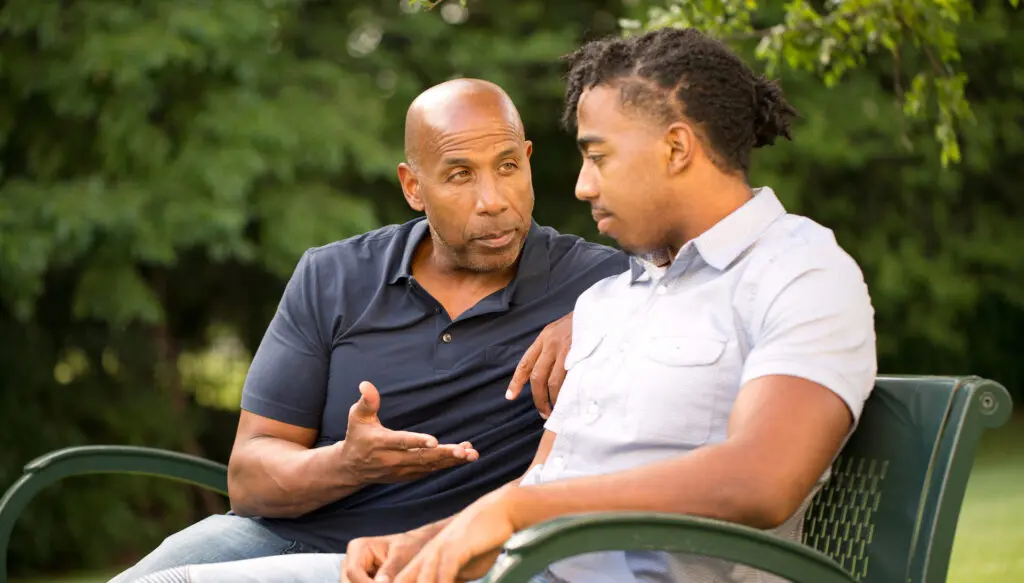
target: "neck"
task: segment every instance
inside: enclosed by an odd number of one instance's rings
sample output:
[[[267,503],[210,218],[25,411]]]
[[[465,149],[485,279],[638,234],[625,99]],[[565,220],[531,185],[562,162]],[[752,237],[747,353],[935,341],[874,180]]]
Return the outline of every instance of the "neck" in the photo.
[[[677,197],[682,200],[680,217],[676,222],[676,228],[673,233],[669,248],[672,259],[687,242],[695,239],[741,207],[751,199],[753,192],[746,182],[733,176],[716,173],[704,180],[695,188],[689,191],[693,193],[689,197],[683,196]]]

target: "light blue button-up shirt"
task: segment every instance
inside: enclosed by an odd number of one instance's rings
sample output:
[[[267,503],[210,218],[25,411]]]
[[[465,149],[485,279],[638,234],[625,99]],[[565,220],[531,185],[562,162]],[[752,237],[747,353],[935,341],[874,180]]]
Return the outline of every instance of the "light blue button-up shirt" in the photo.
[[[792,375],[808,379],[836,392],[857,420],[877,374],[873,307],[859,266],[837,243],[831,231],[804,217],[788,214],[770,187],[759,188],[750,201],[682,248],[668,267],[659,267],[654,260],[635,258],[631,270],[596,284],[578,298],[573,319],[573,343],[565,362],[568,373],[546,429],[558,434],[546,462],[534,468],[522,481],[522,486],[575,477],[617,472],[682,455],[697,448],[725,440],[734,401],[744,383],[765,375]],[[769,574],[714,559],[647,552],[607,552],[565,560],[550,567],[553,574],[574,583],[616,583],[648,581],[753,583],[778,580]],[[773,532],[784,538],[799,540],[808,499],[795,515]]]

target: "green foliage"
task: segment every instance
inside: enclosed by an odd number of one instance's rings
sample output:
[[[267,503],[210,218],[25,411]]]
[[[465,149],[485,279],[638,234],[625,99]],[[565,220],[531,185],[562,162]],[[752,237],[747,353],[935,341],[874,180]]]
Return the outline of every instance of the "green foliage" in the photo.
[[[98,0],[62,5],[23,1],[6,2],[0,11],[2,95],[0,99],[0,138],[4,147],[4,181],[0,189],[0,277],[5,283],[0,292],[22,318],[29,317],[48,268],[72,264],[85,267],[75,301],[76,313],[122,326],[134,321],[160,322],[166,315],[157,291],[139,270],[140,266],[175,266],[182,251],[199,249],[219,261],[231,260],[264,265],[282,276],[291,270],[296,254],[307,247],[370,228],[377,222],[366,202],[338,190],[331,180],[347,168],[374,175],[386,167],[386,154],[373,138],[382,120],[372,81],[339,65],[332,55],[307,56],[302,53],[303,24],[298,0],[155,3],[130,4]],[[316,224],[331,224],[331,232],[307,227]],[[258,225],[260,237],[251,237],[251,226]]]
[[[863,67],[870,56],[883,50],[893,58],[892,83],[904,112],[911,120],[934,119],[934,136],[941,146],[940,159],[943,167],[961,161],[958,127],[975,120],[965,95],[966,76],[957,70],[961,60],[958,36],[959,27],[975,15],[970,0],[944,0],[933,2],[910,0],[827,0],[822,8],[806,0],[788,0],[783,3],[752,0],[668,0],[666,6],[650,7],[644,19],[624,19],[620,22],[627,34],[667,27],[695,27],[727,42],[738,44],[756,40],[755,57],[764,62],[767,76],[777,76],[783,66],[816,73],[828,88],[835,87],[850,71]],[[1009,0],[1015,9],[1018,0]]]

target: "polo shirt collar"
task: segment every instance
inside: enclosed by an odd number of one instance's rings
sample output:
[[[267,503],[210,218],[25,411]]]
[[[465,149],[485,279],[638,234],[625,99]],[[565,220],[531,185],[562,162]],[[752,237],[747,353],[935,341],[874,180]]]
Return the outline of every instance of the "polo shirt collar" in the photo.
[[[779,218],[786,214],[786,210],[770,187],[761,187],[754,190],[752,198],[692,241],[692,245],[708,265],[720,271],[724,270],[753,245],[767,228]],[[650,276],[649,271],[657,269],[667,262],[668,254],[665,250],[638,257],[634,256],[631,261],[631,283],[635,283],[645,276]],[[681,255],[689,244],[679,251]]]
[[[421,217],[412,221],[411,226],[406,236],[401,258],[398,264],[393,269],[388,281],[389,284],[401,283],[407,281],[412,277],[411,270],[411,263],[415,254],[417,247],[424,237],[429,236],[429,224],[425,217]]]
[[[551,266],[547,238],[538,224],[532,218],[530,227],[522,250],[516,275],[506,288],[503,297],[507,301],[518,304],[528,303],[542,296],[547,292]],[[424,217],[413,221],[406,238],[400,259],[387,281],[391,284],[403,283],[411,278],[411,264],[418,246],[423,239],[429,236],[429,223]]]

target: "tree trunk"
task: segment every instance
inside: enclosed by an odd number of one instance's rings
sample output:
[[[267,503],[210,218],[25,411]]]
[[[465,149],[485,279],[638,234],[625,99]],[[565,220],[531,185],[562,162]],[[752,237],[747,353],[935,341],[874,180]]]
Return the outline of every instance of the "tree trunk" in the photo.
[[[189,416],[189,399],[184,390],[178,364],[181,349],[166,324],[162,323],[155,326],[152,331],[158,359],[157,365],[158,385],[164,390],[168,391],[181,440],[182,448],[185,453],[206,459],[206,455],[196,435],[192,421]],[[225,513],[226,508],[220,495],[201,487],[199,494],[203,509],[206,515]],[[163,299],[165,290],[163,273],[159,273],[153,280],[154,288]]]

